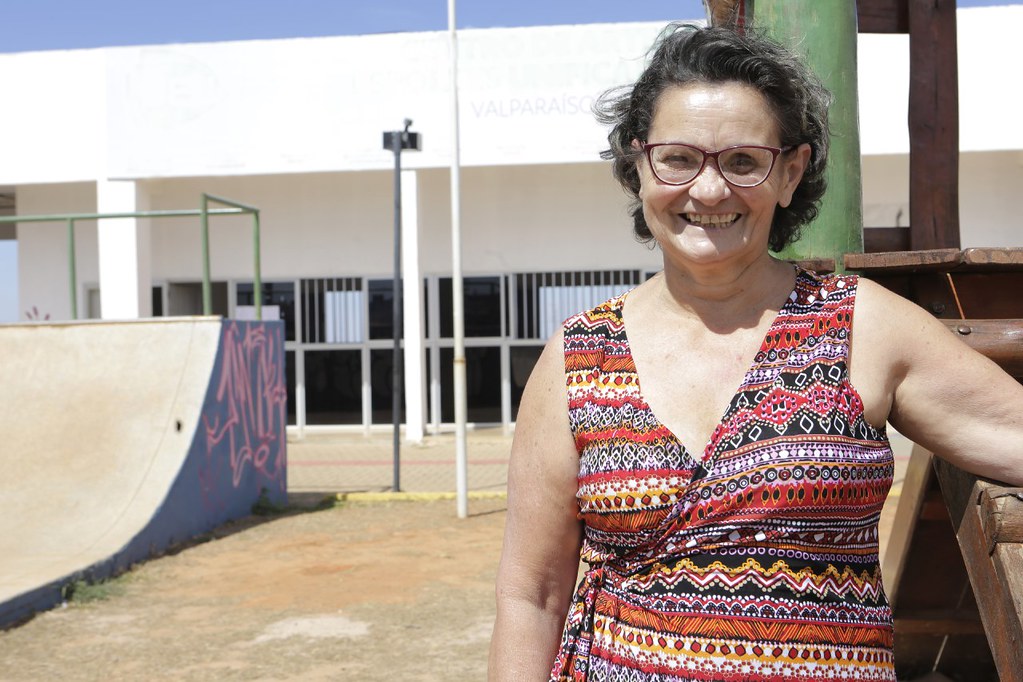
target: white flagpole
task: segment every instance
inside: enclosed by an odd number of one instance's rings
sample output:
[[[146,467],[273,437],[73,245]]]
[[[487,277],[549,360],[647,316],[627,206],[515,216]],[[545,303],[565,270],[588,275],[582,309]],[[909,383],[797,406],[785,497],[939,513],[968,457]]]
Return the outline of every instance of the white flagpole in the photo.
[[[448,23],[451,78],[453,140],[450,173],[452,250],[452,282],[454,329],[454,352],[453,373],[455,421],[457,514],[459,518],[468,518],[468,474],[466,441],[467,421],[467,393],[464,333],[463,286],[461,251],[460,201],[460,138],[458,88],[458,63],[455,0],[448,0]]]

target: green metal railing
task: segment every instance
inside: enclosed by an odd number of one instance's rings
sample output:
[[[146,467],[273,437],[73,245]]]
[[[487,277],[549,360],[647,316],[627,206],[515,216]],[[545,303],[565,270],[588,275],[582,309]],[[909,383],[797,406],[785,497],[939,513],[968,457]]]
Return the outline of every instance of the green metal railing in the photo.
[[[137,218],[201,217],[201,239],[203,270],[203,315],[212,315],[212,293],[209,254],[209,216],[251,214],[253,218],[254,286],[254,302],[256,318],[262,320],[260,229],[259,212],[258,208],[213,195],[202,193],[201,209],[160,210],[114,213],[74,213],[68,214],[0,216],[0,223],[66,222],[67,226],[70,300],[72,319],[78,320],[76,252],[74,226],[77,221],[109,219]],[[210,203],[223,205],[228,208],[210,208]]]

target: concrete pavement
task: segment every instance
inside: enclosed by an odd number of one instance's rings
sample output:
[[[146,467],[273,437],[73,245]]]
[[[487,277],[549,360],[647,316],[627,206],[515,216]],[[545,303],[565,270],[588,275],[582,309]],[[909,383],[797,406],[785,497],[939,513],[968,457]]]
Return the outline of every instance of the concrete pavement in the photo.
[[[391,431],[353,432],[328,432],[307,430],[302,438],[289,432],[288,447],[288,489],[290,494],[372,492],[391,491],[394,479],[393,435]],[[402,491],[418,493],[446,493],[456,491],[455,434],[450,432],[426,436],[421,444],[401,442],[400,453],[399,486]],[[468,484],[470,492],[489,493],[506,492],[508,459],[513,436],[500,427],[470,429],[467,434]]]

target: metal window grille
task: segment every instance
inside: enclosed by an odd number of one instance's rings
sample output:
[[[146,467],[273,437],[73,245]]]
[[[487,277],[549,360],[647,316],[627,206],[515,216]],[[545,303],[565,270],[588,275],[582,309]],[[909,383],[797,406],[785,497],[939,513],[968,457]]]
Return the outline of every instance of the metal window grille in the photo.
[[[516,338],[543,340],[552,335],[569,316],[592,307],[639,284],[642,280],[640,270],[604,270],[598,271],[519,273],[514,275],[514,298],[517,317],[515,326]]]
[[[303,328],[303,341],[307,343],[361,343],[366,337],[364,319],[364,287],[362,278],[343,277],[333,278],[304,279],[301,283],[301,297]]]

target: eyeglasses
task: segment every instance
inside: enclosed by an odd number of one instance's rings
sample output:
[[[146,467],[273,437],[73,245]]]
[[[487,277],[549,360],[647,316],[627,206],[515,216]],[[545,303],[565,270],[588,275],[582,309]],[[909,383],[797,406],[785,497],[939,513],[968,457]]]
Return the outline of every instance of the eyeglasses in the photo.
[[[647,143],[643,147],[655,177],[667,185],[682,185],[694,181],[703,170],[709,158],[714,160],[721,175],[729,184],[742,188],[751,188],[763,183],[769,176],[779,154],[792,150],[792,146],[781,148],[753,145],[738,145],[715,151],[707,151],[691,145],[680,143]]]

